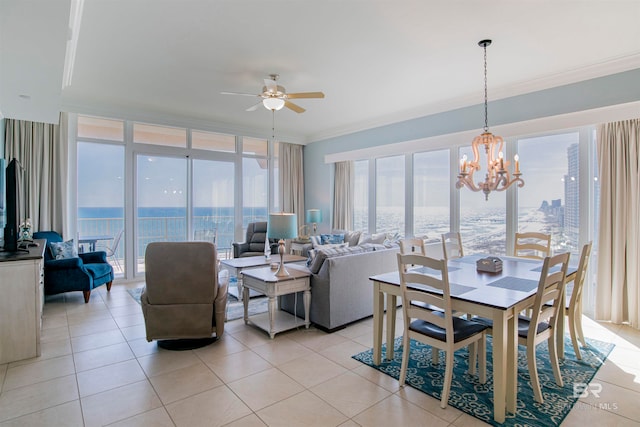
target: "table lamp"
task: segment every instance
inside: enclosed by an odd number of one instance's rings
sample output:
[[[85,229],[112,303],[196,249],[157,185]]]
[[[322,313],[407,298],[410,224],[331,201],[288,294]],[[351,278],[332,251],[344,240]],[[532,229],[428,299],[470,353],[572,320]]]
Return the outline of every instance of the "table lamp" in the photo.
[[[269,217],[267,233],[268,238],[273,239],[279,239],[279,247],[278,251],[280,256],[280,264],[278,269],[275,273],[276,277],[287,277],[289,274],[284,265],[285,245],[284,239],[291,239],[297,237],[297,218],[296,214],[290,213],[270,213]]]
[[[313,225],[313,235],[316,235],[317,231],[317,223],[318,223],[322,221],[322,217],[321,210],[319,209],[308,209],[306,212],[306,222],[308,223],[312,223]]]

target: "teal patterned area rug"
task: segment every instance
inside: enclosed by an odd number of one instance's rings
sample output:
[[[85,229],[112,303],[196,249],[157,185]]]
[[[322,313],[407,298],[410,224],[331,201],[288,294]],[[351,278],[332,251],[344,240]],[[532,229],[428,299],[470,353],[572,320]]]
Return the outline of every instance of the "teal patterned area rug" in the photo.
[[[615,345],[587,338],[588,348],[581,348],[582,360],[577,360],[569,336],[565,342],[565,359],[559,362],[564,384],[563,388],[556,385],[549,359],[548,349],[546,341],[538,345],[536,351],[538,372],[542,388],[544,403],[540,404],[534,401],[532,389],[530,385],[526,356],[526,347],[519,345],[518,370],[518,396],[516,414],[508,414],[504,424],[496,423],[493,419],[492,344],[490,335],[487,342],[487,384],[480,384],[477,376],[467,374],[468,349],[461,349],[455,353],[454,374],[448,404],[487,423],[497,426],[559,426],[577,401],[579,393],[574,393],[574,383],[579,391],[583,391],[582,384],[588,385]],[[431,364],[431,347],[412,340],[407,379],[407,384],[439,400],[441,396],[445,362],[444,352],[440,353],[439,364]],[[394,378],[399,379],[402,355],[402,336],[395,340],[394,360],[388,361],[384,358],[386,344],[382,348],[382,363],[378,366],[373,364],[373,349],[352,356],[353,358]]]

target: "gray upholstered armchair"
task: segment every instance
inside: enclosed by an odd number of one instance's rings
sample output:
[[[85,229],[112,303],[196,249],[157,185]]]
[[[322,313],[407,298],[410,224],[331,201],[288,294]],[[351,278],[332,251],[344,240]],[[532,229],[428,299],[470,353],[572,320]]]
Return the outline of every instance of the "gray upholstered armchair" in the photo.
[[[147,245],[145,256],[145,273],[146,285],[141,297],[141,304],[146,326],[146,337],[148,341],[157,340],[161,347],[176,349],[196,348],[210,343],[223,335],[227,300],[228,280],[219,280],[216,246],[209,242],[153,242]]]
[[[257,256],[264,255],[265,251],[265,241],[267,238],[267,221],[261,222],[249,223],[247,227],[245,241],[240,243],[234,242],[233,245],[233,258]],[[271,254],[277,254],[278,246],[278,240],[270,239]]]

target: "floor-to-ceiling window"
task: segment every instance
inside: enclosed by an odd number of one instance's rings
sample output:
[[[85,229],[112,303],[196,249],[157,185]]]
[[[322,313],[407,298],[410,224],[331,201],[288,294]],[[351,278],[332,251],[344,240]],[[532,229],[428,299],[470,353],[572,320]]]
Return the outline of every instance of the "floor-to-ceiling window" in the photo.
[[[518,150],[521,161],[521,167],[526,173],[526,185],[518,190],[518,232],[541,232],[552,236],[552,249],[554,253],[569,251],[575,256],[579,255],[580,202],[579,197],[579,132],[569,132],[537,137],[518,139]]]
[[[217,244],[219,252],[229,250],[234,239],[235,212],[234,201],[234,163],[218,161],[194,159],[192,168],[193,182],[193,198],[192,221],[193,239],[209,241]]]
[[[136,199],[137,213],[136,272],[144,271],[144,256],[147,245],[152,242],[162,241],[167,242],[187,240],[187,160],[183,158],[174,158],[140,154],[137,158],[137,184]]]
[[[569,251],[576,261],[584,243],[597,237],[599,194],[595,150],[595,131],[592,126],[579,129],[560,131],[550,134],[508,138],[504,147],[506,157],[513,163],[513,155],[518,153],[524,187],[518,188],[514,185],[506,191],[490,193],[487,200],[482,192],[474,192],[466,188],[456,189],[457,170],[451,171],[450,158],[473,158],[471,147],[467,145],[388,157],[372,157],[355,161],[355,181],[356,185],[354,221],[354,229],[382,231],[392,234],[404,230],[409,234],[437,239],[442,231],[460,229],[466,254],[510,255],[515,231],[538,231],[551,234],[553,252]],[[486,173],[486,161],[484,150],[480,150],[480,169],[473,180],[482,181]],[[411,165],[410,171],[406,172],[406,179],[412,179],[412,197],[405,199],[405,165]],[[405,227],[403,212],[412,212],[413,222]],[[375,218],[375,227],[368,227],[367,218]],[[588,305],[594,304],[587,290]],[[593,250],[591,262],[598,258]],[[412,164],[407,161],[410,155],[413,159]],[[591,275],[590,287],[594,286]]]
[[[404,236],[405,232],[405,156],[395,156],[376,159],[376,232],[385,232]]]
[[[122,276],[124,272],[124,245],[119,244],[115,247],[115,238],[119,231],[124,229],[125,183],[125,161],[124,132],[122,122],[102,119],[83,117],[78,122],[77,165],[77,233],[84,243],[79,246],[79,250],[104,250],[115,249],[114,254],[107,260],[113,265],[116,276]]]
[[[242,225],[244,231],[249,223],[260,221],[267,221],[268,217],[269,166],[268,155],[268,141],[259,139],[244,137],[242,142],[243,150],[242,168],[243,184],[243,202]]]
[[[432,151],[413,154],[413,235],[431,239],[440,238],[441,234],[449,231],[450,225],[450,183],[449,158],[449,150]]]
[[[369,161],[367,160],[354,161],[354,216],[353,220],[354,230],[368,231],[369,227]]]
[[[497,255],[505,255],[506,251],[506,194],[502,192],[492,192],[487,199],[482,191],[476,192],[471,191],[465,187],[459,190],[460,194],[460,232],[465,254],[482,253]],[[486,157],[484,157],[484,150],[480,150],[480,164],[481,170],[475,173],[473,181],[483,181],[486,171]],[[469,160],[475,158],[470,146],[459,148],[459,159],[466,155]],[[451,178],[455,179],[452,173]]]
[[[144,253],[147,244],[154,241],[207,240],[216,242],[220,257],[228,256],[232,241],[242,241],[247,223],[255,221],[266,221],[268,209],[279,207],[278,184],[277,142],[269,151],[269,140],[224,134],[202,130],[78,115],[76,144],[77,194],[77,231],[83,237],[92,236],[105,237],[103,244],[109,245],[109,237],[115,237],[120,229],[126,230],[115,255],[111,259],[117,274],[127,278],[140,277],[144,270]]]

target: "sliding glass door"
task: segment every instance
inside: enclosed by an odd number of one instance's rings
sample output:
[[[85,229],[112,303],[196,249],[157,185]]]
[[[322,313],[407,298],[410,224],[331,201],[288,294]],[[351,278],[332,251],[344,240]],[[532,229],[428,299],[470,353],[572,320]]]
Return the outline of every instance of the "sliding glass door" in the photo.
[[[137,172],[136,215],[137,219],[136,230],[136,272],[144,272],[144,256],[147,244],[156,241],[187,241],[187,160],[183,158],[176,158],[147,155],[137,155]]]

